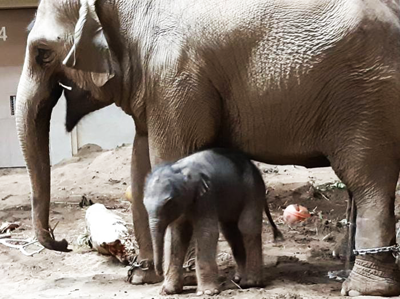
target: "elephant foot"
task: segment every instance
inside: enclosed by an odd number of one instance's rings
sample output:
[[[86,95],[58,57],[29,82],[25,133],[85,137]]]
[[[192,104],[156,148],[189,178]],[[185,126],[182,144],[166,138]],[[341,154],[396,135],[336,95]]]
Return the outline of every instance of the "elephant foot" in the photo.
[[[249,276],[243,275],[239,272],[236,272],[233,278],[233,281],[238,284],[239,284],[241,288],[242,288],[263,287],[264,285],[261,279],[260,280],[261,275],[253,275]]]
[[[203,284],[200,286],[198,286],[196,295],[199,296],[204,296],[202,295],[211,296],[216,295],[220,293],[219,286],[220,285],[213,283],[209,283],[211,284]]]
[[[400,272],[395,263],[393,257],[388,256],[390,263],[384,263],[380,260],[376,258],[357,257],[353,268],[349,276],[343,284],[342,287],[341,294],[345,296],[358,296],[362,295],[381,296],[394,296],[400,294]]]
[[[128,280],[131,284],[138,285],[147,283],[148,284],[153,284],[161,282],[163,279],[163,277],[156,274],[154,268],[143,270],[139,268],[137,268],[132,270],[132,269],[128,271]]]
[[[188,273],[184,273],[183,277],[184,283],[184,285],[189,286],[196,286],[197,284],[197,280],[196,273],[194,272],[186,272]]]
[[[240,287],[244,289],[246,288],[259,287],[263,287],[264,285],[261,279],[257,278],[245,278],[240,281]]]
[[[165,281],[160,291],[160,295],[169,295],[178,294],[182,293],[183,289],[183,283],[178,281],[179,282],[173,281]]]
[[[46,248],[50,250],[52,250],[62,252],[69,252],[73,250],[69,249],[68,248],[68,242],[64,239],[60,241],[56,241],[53,237],[47,236],[37,235],[37,238],[40,244]],[[51,229],[48,230],[52,231]]]

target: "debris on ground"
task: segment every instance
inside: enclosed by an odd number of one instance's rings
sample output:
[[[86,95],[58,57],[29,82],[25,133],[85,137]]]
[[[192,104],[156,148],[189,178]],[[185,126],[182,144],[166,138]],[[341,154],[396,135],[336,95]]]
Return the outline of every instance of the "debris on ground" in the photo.
[[[350,274],[351,270],[341,270],[337,271],[329,271],[328,274],[329,279],[333,279],[339,281],[343,281],[347,279]]]
[[[1,198],[1,201],[3,201],[13,196],[12,194],[9,194]]]
[[[138,247],[135,241],[133,241],[125,222],[120,216],[110,211],[102,204],[96,203],[87,209],[85,218],[86,222],[86,233],[82,236],[78,236],[78,245],[87,245],[102,254],[115,256],[121,263],[127,264],[131,262],[138,253]]]
[[[345,184],[340,181],[336,181],[334,182],[330,182],[323,184],[314,186],[314,187],[317,191],[322,192],[330,191],[335,189],[344,190],[347,188]]]
[[[333,242],[335,241],[335,237],[332,233],[331,231],[330,233],[323,237],[322,240],[322,241],[329,242]]]
[[[130,202],[132,202],[133,197],[132,196],[132,190],[130,185],[129,185],[126,190],[125,193],[125,198]]]
[[[230,267],[234,267],[236,265],[234,260],[232,254],[226,251],[222,251],[217,254],[216,260],[218,265],[220,269],[226,269]],[[185,262],[183,266],[186,272],[195,271],[195,261],[196,257],[195,254],[195,250],[194,248],[190,248],[190,249],[187,253],[185,258]]]
[[[16,222],[4,222],[0,227],[0,234],[7,233],[8,233],[20,227],[20,223]]]
[[[11,237],[11,233],[7,232],[8,233],[1,233],[0,235],[0,239],[9,238]]]
[[[24,255],[28,256],[32,256],[41,252],[44,248],[43,246],[39,244],[38,240],[36,238],[20,239],[10,239],[0,238],[0,244],[4,245],[10,248],[19,249]],[[30,248],[30,250],[27,249]]]
[[[79,205],[81,208],[90,206],[94,204],[92,200],[87,198],[85,195],[83,195],[81,200],[79,204]]]

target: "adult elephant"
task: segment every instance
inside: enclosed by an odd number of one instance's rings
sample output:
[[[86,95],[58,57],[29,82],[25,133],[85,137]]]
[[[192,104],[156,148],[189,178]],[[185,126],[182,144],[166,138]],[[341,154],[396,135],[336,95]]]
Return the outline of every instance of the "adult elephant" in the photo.
[[[279,164],[299,164],[309,167],[330,165],[351,191],[357,207],[356,249],[392,246],[395,242],[394,195],[399,172],[400,108],[400,44],[399,3],[389,0],[219,0],[134,0],[65,0],[59,1],[41,0],[35,22],[29,36],[25,62],[17,97],[17,126],[30,177],[32,189],[33,222],[38,239],[48,249],[67,251],[67,241],[54,241],[49,230],[50,171],[49,160],[49,123],[52,110],[63,90],[59,83],[73,88],[64,90],[67,101],[67,129],[71,130],[83,116],[99,108],[115,103],[134,119],[137,130],[132,155],[133,214],[135,231],[141,249],[139,260],[153,261],[147,214],[142,203],[144,178],[151,166],[162,161],[180,158],[201,148],[215,146],[236,148],[263,162]],[[400,278],[391,252],[371,255],[358,256],[349,279],[343,285],[342,294],[400,295]],[[157,281],[152,268],[147,271],[135,271],[134,283]],[[179,236],[173,235],[171,243],[180,242]],[[172,254],[178,254],[177,246],[169,249]]]

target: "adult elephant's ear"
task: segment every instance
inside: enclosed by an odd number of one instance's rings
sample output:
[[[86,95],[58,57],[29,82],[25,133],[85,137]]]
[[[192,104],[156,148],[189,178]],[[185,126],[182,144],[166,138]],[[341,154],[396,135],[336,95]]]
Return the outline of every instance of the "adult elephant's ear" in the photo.
[[[92,81],[99,87],[103,85],[114,76],[114,70],[112,64],[111,52],[103,30],[102,25],[97,14],[95,4],[97,0],[81,0],[81,5],[79,13],[79,18],[75,28],[74,43],[70,51],[64,60],[63,64],[74,69],[91,73]]]

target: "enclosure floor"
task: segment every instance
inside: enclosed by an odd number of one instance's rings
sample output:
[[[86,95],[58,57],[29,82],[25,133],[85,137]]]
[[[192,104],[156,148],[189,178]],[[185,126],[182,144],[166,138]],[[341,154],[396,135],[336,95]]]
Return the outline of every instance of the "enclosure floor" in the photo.
[[[52,225],[59,222],[55,232],[57,239],[67,238],[73,251],[69,253],[61,253],[45,250],[32,257],[26,257],[17,250],[0,245],[0,298],[156,298],[161,284],[137,286],[125,282],[127,268],[112,257],[104,256],[77,245],[77,237],[84,232],[85,223],[84,218],[86,208],[80,208],[78,204],[84,195],[94,202],[102,203],[124,218],[128,224],[132,223],[130,205],[123,197],[126,188],[129,184],[129,174],[131,147],[127,146],[111,151],[102,151],[93,146],[83,149],[77,157],[53,167],[52,172],[52,200],[50,217]],[[328,271],[345,269],[344,262],[332,256],[332,250],[345,231],[336,223],[344,218],[347,196],[346,190],[335,188],[331,190],[320,192],[313,187],[337,180],[331,169],[327,168],[310,170],[300,167],[286,166],[279,167],[257,163],[261,170],[268,188],[268,199],[274,219],[284,235],[285,241],[274,244],[269,224],[265,222],[263,233],[264,273],[265,288],[242,290],[231,282],[234,269],[232,259],[220,260],[220,281],[223,291],[217,298],[269,298],[284,299],[317,298],[331,298],[340,297],[341,282],[330,280],[327,275]],[[13,232],[13,238],[22,238],[33,237],[29,197],[30,188],[26,171],[19,169],[2,169],[0,173],[0,222],[21,222],[21,227]],[[303,204],[315,215],[298,227],[290,228],[282,222],[282,209],[292,203]],[[175,296],[183,298],[195,297],[195,286],[186,286],[183,295]],[[230,253],[226,241],[221,238],[219,244],[219,251]]]

